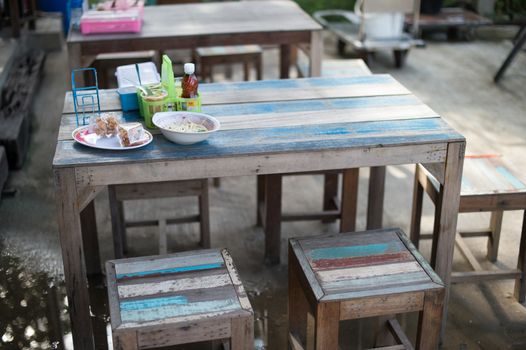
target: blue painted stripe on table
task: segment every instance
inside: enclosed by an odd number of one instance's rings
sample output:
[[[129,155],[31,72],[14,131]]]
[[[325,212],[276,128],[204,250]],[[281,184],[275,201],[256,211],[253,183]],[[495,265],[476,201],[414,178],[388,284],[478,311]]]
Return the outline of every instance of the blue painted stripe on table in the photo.
[[[121,310],[121,318],[122,322],[145,322],[159,320],[176,317],[180,317],[190,315],[207,313],[226,312],[240,309],[239,301],[236,299],[227,299],[225,300],[219,300],[198,302],[181,305],[177,304],[138,310]]]
[[[116,152],[92,149],[81,145],[69,140],[58,142],[57,151],[53,162],[54,166],[63,166],[73,164],[89,164],[127,162],[131,160],[160,160],[169,159],[173,160],[206,158],[275,153],[310,151],[319,151],[335,149],[373,147],[381,147],[400,144],[425,143],[464,140],[464,137],[451,128],[440,118],[424,118],[392,121],[328,124],[271,128],[228,130],[219,131],[207,140],[197,144],[185,146],[173,144],[165,139],[160,135],[156,135],[153,142],[145,147],[124,152]]]
[[[522,189],[526,187],[523,183],[512,174],[509,170],[502,166],[498,166],[496,169],[499,174],[506,178],[507,181],[516,189]]]
[[[158,298],[142,299],[127,301],[121,301],[120,304],[121,311],[124,310],[139,310],[147,308],[161,307],[171,305],[181,305],[188,304],[188,297],[178,295],[176,296]]]
[[[368,108],[375,107],[400,106],[417,105],[421,103],[414,95],[395,95],[393,96],[365,97],[349,98],[322,99],[318,99],[299,101],[277,102],[252,103],[238,104],[212,105],[205,105],[201,108],[203,112],[217,117],[225,116],[244,115],[275,113],[281,113],[307,111],[316,111],[336,109]]]
[[[311,87],[331,87],[361,84],[379,84],[396,82],[395,79],[388,75],[369,75],[371,76],[347,77],[339,78],[335,79],[334,77],[323,77],[303,79],[262,80],[250,82],[226,83],[220,83],[204,84],[200,85],[200,90],[203,94],[215,92],[223,92],[237,90],[241,91],[246,90],[274,89],[278,90],[283,89],[296,89]]]
[[[390,243],[384,243],[363,245],[325,248],[313,249],[309,254],[313,261],[324,259],[337,259],[355,257],[359,257],[375,255],[381,255],[389,253],[395,253],[401,251],[405,246],[399,242],[394,242]]]
[[[117,279],[126,278],[140,277],[152,275],[165,274],[185,272],[206,270],[211,269],[219,268],[223,266],[223,263],[214,263],[212,264],[207,264],[188,266],[179,267],[153,270],[146,271],[132,272],[134,273],[117,274],[116,277]]]

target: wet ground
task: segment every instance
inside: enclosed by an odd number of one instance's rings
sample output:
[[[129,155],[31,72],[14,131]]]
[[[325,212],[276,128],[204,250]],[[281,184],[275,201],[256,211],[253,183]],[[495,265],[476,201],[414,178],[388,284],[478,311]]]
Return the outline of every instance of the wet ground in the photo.
[[[16,195],[3,198],[0,204],[0,349],[30,349],[71,348],[60,252],[55,215],[53,184],[51,166],[58,124],[68,77],[66,52],[49,53],[38,94],[34,102],[33,134],[28,158],[23,169],[12,173],[8,186],[17,191]],[[526,169],[525,145],[526,115],[526,57],[522,54],[511,67],[499,87],[492,84],[492,76],[512,46],[510,41],[478,41],[469,42],[431,42],[426,49],[413,49],[403,70],[393,70],[390,55],[378,54],[372,64],[373,73],[389,72],[443,116],[468,138],[468,152],[503,153],[517,170]],[[285,264],[268,268],[262,263],[264,238],[261,230],[255,227],[255,178],[224,178],[220,188],[211,188],[212,246],[228,247],[234,258],[256,314],[255,331],[257,349],[285,349],[287,321],[287,268]],[[512,298],[513,282],[506,281],[453,286],[444,345],[445,349],[526,349],[526,309]],[[407,229],[411,204],[412,166],[388,167],[384,225]],[[288,210],[314,210],[321,207],[322,178],[302,177],[294,179],[286,178],[284,185],[284,207]],[[189,198],[126,203],[126,217],[136,219],[174,216],[195,211],[196,203]],[[513,212],[505,214],[498,266],[515,266],[522,214]],[[341,340],[347,348],[370,347],[373,336],[375,320],[342,323]],[[93,281],[94,319],[98,350],[107,348],[108,331],[105,290],[99,281]],[[112,258],[107,194],[103,192],[96,200],[97,219],[103,261]],[[130,255],[156,254],[156,228],[129,229]],[[171,251],[197,248],[198,226],[190,225],[170,226],[168,243]],[[286,261],[286,240],[290,237],[326,232],[336,232],[337,224],[308,223],[283,223],[283,240],[282,261]],[[265,54],[265,78],[274,78],[278,76],[275,50],[267,50]],[[486,224],[487,214],[460,216],[459,223],[464,229]],[[365,228],[366,181],[361,181],[358,229]],[[471,244],[484,267],[496,268],[484,260],[484,239],[474,239]],[[432,208],[427,202],[424,209],[424,227],[431,228]],[[327,35],[326,56],[331,56],[334,50],[334,41]],[[403,321],[414,334],[415,315],[411,315]],[[455,269],[466,270],[466,263],[456,255]],[[429,255],[429,246],[425,244],[421,247],[424,255]],[[365,169],[360,178],[366,180],[368,175]],[[234,68],[234,77],[241,74]]]

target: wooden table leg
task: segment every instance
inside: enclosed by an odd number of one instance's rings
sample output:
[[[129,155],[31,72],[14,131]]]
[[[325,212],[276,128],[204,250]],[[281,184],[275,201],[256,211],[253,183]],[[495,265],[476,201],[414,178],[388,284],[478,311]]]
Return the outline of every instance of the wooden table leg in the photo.
[[[323,33],[320,29],[320,31],[315,31],[311,32],[311,39],[309,56],[310,62],[309,68],[311,72],[309,72],[311,77],[317,77],[321,76],[321,70],[323,54]]]
[[[281,201],[282,197],[282,175],[279,174],[265,175],[265,215],[264,220],[265,242],[265,262],[268,264],[278,264],[280,261],[281,241],[281,219],[282,205]]]
[[[283,79],[287,79],[289,78],[291,59],[291,49],[290,45],[284,44],[280,46],[280,78]]]
[[[77,198],[75,170],[71,168],[55,169],[55,185],[57,204],[58,224],[61,246],[66,288],[67,292],[73,342],[75,349],[95,349],[90,312],[90,304],[87,280],[87,273],[84,254],[80,215]]]
[[[337,201],[338,193],[338,184],[339,178],[338,174],[329,173],[324,175],[324,182],[323,205],[323,211],[333,211],[338,210],[338,205]],[[330,223],[335,221],[335,219],[325,219],[321,221],[324,223]]]
[[[257,180],[257,184],[256,215],[256,226],[261,227],[263,224],[263,218],[262,211],[264,210],[265,204],[265,183],[266,185],[265,175],[258,175],[256,176]]]
[[[357,211],[358,195],[359,173],[359,168],[355,168],[353,169],[346,169],[343,173],[342,199],[341,206],[340,232],[352,232],[356,230],[356,221]]]
[[[423,198],[424,190],[419,180],[420,174],[420,166],[417,164],[415,168],[415,173],[413,191],[413,198],[411,219],[410,230],[410,237],[413,244],[418,248],[419,246],[421,223],[422,212],[423,204]]]
[[[29,0],[28,3],[28,15],[32,17],[29,21],[28,24],[28,28],[31,30],[35,30],[36,28],[36,21],[37,9],[36,0]]]
[[[520,304],[525,302],[526,296],[526,209],[523,215],[523,223],[519,247],[519,253],[517,267],[521,272],[520,277],[516,278],[515,282],[514,295]]]
[[[80,215],[82,231],[84,249],[86,253],[86,267],[88,275],[98,275],[102,273],[97,233],[96,219],[94,201],[91,201],[82,211]]]
[[[382,226],[385,186],[386,166],[370,167],[369,190],[368,197],[367,220],[367,230],[378,229],[382,228]]]
[[[114,259],[121,259],[125,256],[127,252],[126,235],[126,231],[124,213],[123,202],[118,200],[116,196],[116,190],[114,185],[108,186],[109,201],[111,220],[113,241],[114,247]]]
[[[446,292],[444,300],[444,315],[442,323],[442,339],[444,334],[449,296],[449,290],[451,279],[452,264],[459,207],[462,171],[464,159],[465,147],[465,142],[453,142],[448,144],[444,173],[444,184],[442,184],[440,194],[436,204],[435,224],[434,228],[433,241],[431,256],[431,264],[437,274],[440,276],[446,287]]]
[[[316,350],[339,350],[338,343],[339,324],[340,316],[340,303],[320,303],[317,307],[316,314],[315,337]]]
[[[20,37],[20,10],[18,0],[11,0],[9,1],[10,19],[12,30],[12,34],[13,38],[17,38]]]

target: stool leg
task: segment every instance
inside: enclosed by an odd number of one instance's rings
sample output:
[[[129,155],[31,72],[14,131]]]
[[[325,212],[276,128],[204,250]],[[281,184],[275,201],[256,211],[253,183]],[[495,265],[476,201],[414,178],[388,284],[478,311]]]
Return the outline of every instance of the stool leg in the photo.
[[[304,349],[308,349],[307,345],[308,341],[308,315],[311,310],[303,289],[297,276],[301,273],[292,248],[289,246],[288,283],[288,300],[289,322],[289,334],[293,336],[296,340],[300,342]]]
[[[418,163],[416,166],[414,182],[413,199],[411,220],[410,233],[410,238],[413,244],[418,248],[419,244],[421,226],[421,222],[423,202],[423,194],[424,190],[419,180],[420,170]]]
[[[113,348],[116,350],[137,350],[139,349],[138,345],[137,332],[121,333],[115,334],[117,333],[113,332]]]
[[[420,311],[416,344],[416,350],[428,350],[437,349],[439,345],[440,336],[443,311],[443,305],[445,293],[445,289],[439,289],[441,290],[428,292],[425,294],[423,310]]]
[[[124,214],[123,205],[122,201],[118,201],[116,197],[115,186],[108,186],[109,200],[110,212],[111,218],[113,239],[114,245],[114,251],[115,259],[119,259],[123,258],[126,252],[126,234]]]
[[[200,228],[201,234],[200,245],[204,248],[210,248],[211,244],[210,233],[210,224],[209,201],[209,195],[208,180],[202,180],[202,187],[201,194],[199,197],[199,208]]]
[[[359,168],[345,170],[343,174],[342,199],[341,207],[340,232],[352,232],[356,230],[356,223],[357,207],[358,197],[359,175]]]
[[[316,312],[315,338],[316,350],[338,350],[338,342],[339,322],[340,316],[339,312],[340,308],[340,304],[336,302],[331,303],[322,303],[318,304]]]
[[[233,318],[231,321],[231,350],[241,350],[252,349],[254,348],[253,321],[253,316],[251,315],[248,317],[243,317]]]
[[[261,227],[263,223],[263,219],[261,211],[263,207],[264,209],[265,203],[265,175],[258,175],[257,178],[257,195],[256,216],[256,226]]]
[[[158,223],[159,246],[159,255],[166,255],[168,251],[167,242],[166,221],[165,219],[160,219]]]
[[[488,239],[487,246],[487,257],[489,261],[493,262],[497,261],[500,238],[502,223],[503,215],[503,211],[495,211],[491,213],[490,226],[490,235]]]
[[[323,177],[325,177],[324,187],[323,206],[323,211],[337,210],[338,208],[335,202],[337,200],[338,190],[338,174],[327,174]],[[324,223],[330,223],[336,221],[333,219],[326,219],[321,221]]]
[[[268,264],[278,264],[280,260],[281,234],[282,192],[282,175],[279,174],[265,175],[266,182],[265,187],[265,218],[263,218],[264,222],[265,240],[265,262]]]
[[[515,297],[520,303],[524,303],[525,299],[526,289],[526,211],[524,211],[523,219],[523,223],[520,241],[518,262],[517,266],[521,273],[520,278],[517,278],[515,282]]]

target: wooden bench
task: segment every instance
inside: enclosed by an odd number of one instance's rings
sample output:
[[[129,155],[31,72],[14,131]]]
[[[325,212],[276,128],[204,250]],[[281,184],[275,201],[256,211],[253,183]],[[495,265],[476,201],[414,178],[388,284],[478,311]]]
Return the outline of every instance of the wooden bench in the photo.
[[[500,156],[494,155],[465,156],[460,198],[459,213],[491,212],[490,227],[483,230],[464,232],[460,231],[456,237],[456,246],[472,267],[474,271],[452,273],[452,283],[467,283],[500,279],[515,279],[515,296],[521,303],[525,301],[526,283],[525,275],[526,267],[526,180],[516,175],[505,166]],[[464,238],[477,237],[488,237],[487,248],[487,259],[492,262],[497,261],[502,222],[503,212],[509,210],[525,210],[525,214],[519,246],[519,255],[516,269],[484,270],[465,242]],[[421,238],[431,238],[432,235],[425,235],[420,233],[423,196],[424,192],[428,194],[432,202],[436,204],[440,189],[437,180],[420,165],[417,165],[415,177],[413,204],[413,210],[411,222],[411,239],[417,247]]]
[[[250,65],[254,66],[256,73],[256,80],[262,80],[262,48],[258,45],[240,45],[238,46],[227,46],[211,47],[197,48],[195,51],[195,57],[194,61],[200,65],[201,77],[203,81],[213,82],[213,74],[212,69],[214,65],[225,64],[242,63],[244,68],[244,80],[246,81],[250,80]]]
[[[291,239],[289,246],[289,342],[293,349],[311,349],[338,350],[339,321],[412,312],[420,311],[416,348],[429,350],[438,348],[445,290],[443,283],[401,230],[397,229],[382,230],[319,236],[302,239]],[[401,345],[388,349],[414,349],[395,318],[388,318],[387,327]]]
[[[117,350],[133,350],[147,348],[157,348],[206,341],[229,339],[231,350],[244,350],[253,348],[253,311],[230,255],[227,251],[218,249],[187,252],[162,256],[145,257],[110,261],[106,263],[106,267],[111,325],[113,337],[113,348]]]
[[[152,183],[135,184],[113,185],[108,187],[109,191],[110,210],[111,214],[115,258],[120,259],[127,253],[126,242],[126,228],[130,227],[159,226],[159,231],[160,253],[163,254],[167,252],[166,241],[166,233],[165,229],[166,225],[196,222],[200,223],[200,245],[204,248],[210,248],[210,229],[209,206],[208,179],[198,180],[175,181]],[[197,196],[199,204],[199,214],[178,218],[160,219],[141,221],[126,221],[125,216],[123,202],[129,200],[133,200],[178,197],[187,197],[190,196]]]

